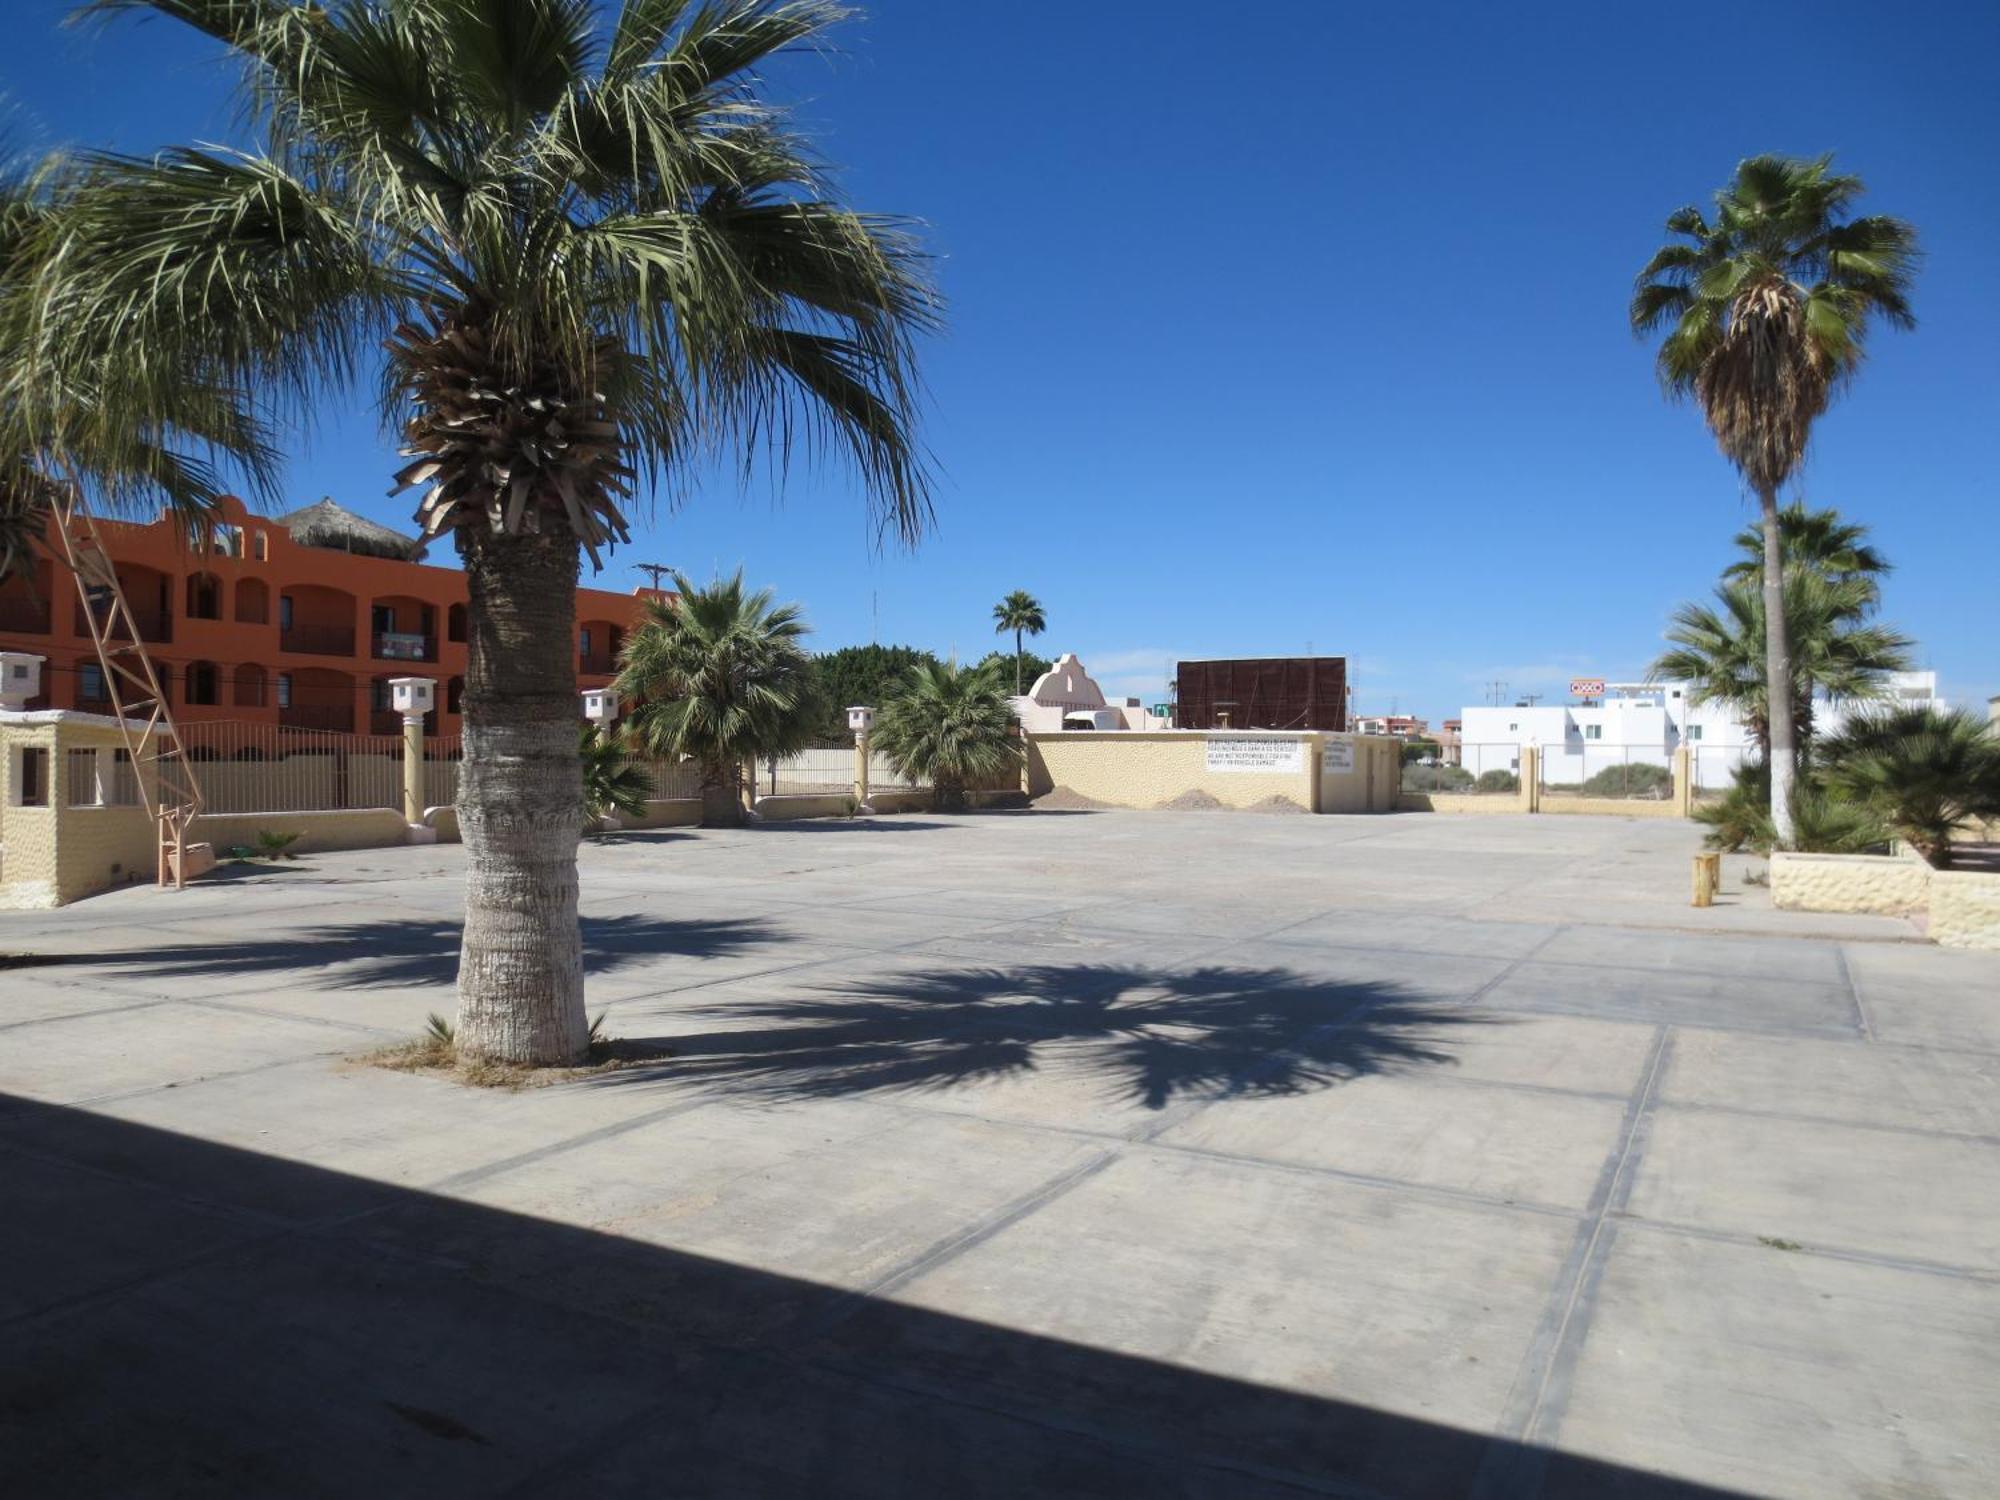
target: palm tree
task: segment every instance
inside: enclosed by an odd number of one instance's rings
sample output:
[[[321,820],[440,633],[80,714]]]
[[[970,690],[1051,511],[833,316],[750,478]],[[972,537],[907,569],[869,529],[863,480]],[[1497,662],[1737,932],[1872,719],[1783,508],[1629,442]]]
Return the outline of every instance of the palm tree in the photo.
[[[644,769],[631,762],[622,733],[586,723],[579,732],[579,754],[586,833],[598,827],[608,815],[636,818],[644,817],[653,784]]]
[[[1907,297],[1918,255],[1912,227],[1888,216],[1846,217],[1864,187],[1859,177],[1832,173],[1830,156],[1808,161],[1766,155],[1742,161],[1732,182],[1716,194],[1713,223],[1692,205],[1668,216],[1666,230],[1688,241],[1663,246],[1639,273],[1628,315],[1635,334],[1671,326],[1658,352],[1658,374],[1669,393],[1695,397],[1722,451],[1758,496],[1762,513],[1763,586],[1767,619],[1765,674],[1774,698],[1793,677],[1783,599],[1777,493],[1803,461],[1812,426],[1838,389],[1858,368],[1869,323],[1876,315],[1901,328],[1915,326]],[[1782,841],[1790,838],[1789,800],[1796,771],[1796,749],[1790,717],[1780,714],[1771,721],[1772,819]]]
[[[32,556],[45,546],[54,506],[74,493],[104,512],[130,513],[163,503],[190,527],[207,517],[228,486],[224,465],[239,471],[260,498],[276,494],[277,459],[262,425],[244,396],[198,367],[184,368],[165,385],[150,422],[121,421],[128,386],[143,377],[138,352],[116,341],[84,346],[85,330],[71,330],[58,361],[39,337],[36,291],[75,180],[60,157],[24,169],[0,171],[0,582],[18,573],[33,580]]]
[[[1042,604],[1024,590],[1014,590],[994,606],[995,633],[1014,632],[1016,638],[1015,669],[1015,695],[1019,696],[1024,691],[1021,672],[1024,635],[1040,635],[1047,628]]]
[[[1814,695],[1855,701],[1879,697],[1887,674],[1910,668],[1913,641],[1872,618],[1876,595],[1872,580],[1859,576],[1834,579],[1796,569],[1784,579],[1784,615],[1791,628],[1790,666],[1794,677],[1789,710],[1779,721],[1798,726],[1797,744],[1802,752],[1810,738]],[[1769,705],[1765,630],[1766,596],[1760,579],[1727,578],[1715,589],[1714,604],[1685,603],[1675,611],[1665,637],[1671,645],[1648,668],[1649,680],[1686,681],[1690,706],[1716,702],[1738,711],[1763,759],[1775,763],[1775,732]]]
[[[2000,740],[1989,723],[1965,710],[1899,706],[1855,716],[1819,746],[1823,777],[1832,792],[1870,809],[1935,867],[1949,866],[1953,836],[1989,818],[2000,817]]]
[[[1780,547],[1786,569],[1803,567],[1831,579],[1862,578],[1877,582],[1894,570],[1885,556],[1869,542],[1867,526],[1845,520],[1835,508],[1808,511],[1802,502],[1783,507],[1779,513]],[[1743,527],[1732,541],[1741,556],[1724,570],[1724,579],[1747,579],[1761,582],[1764,563],[1761,525]]]
[[[771,590],[745,593],[741,573],[700,589],[676,573],[677,597],[649,606],[648,617],[624,642],[616,689],[639,702],[628,724],[633,739],[653,756],[698,761],[702,774],[705,825],[741,822],[743,765],[760,757],[790,754],[809,745],[816,736],[820,708],[811,658],[799,642],[808,632],[797,604],[774,605]]]
[[[1013,713],[995,676],[988,670],[932,661],[913,668],[899,692],[881,707],[874,725],[872,743],[901,775],[932,786],[937,809],[950,812],[965,807],[967,783],[995,778],[1018,769],[1023,752]]]
[[[913,243],[896,223],[845,208],[789,119],[759,97],[759,70],[781,52],[818,41],[844,13],[832,0],[626,0],[608,27],[584,0],[414,0],[326,5],[300,0],[96,0],[89,11],[154,10],[221,40],[245,69],[262,152],[177,149],[150,160],[100,155],[68,221],[64,253],[44,292],[44,327],[108,330],[141,351],[196,347],[205,359],[307,403],[386,347],[385,406],[399,416],[423,535],[452,537],[468,577],[468,661],[460,819],[469,864],[456,1033],[462,1053],[525,1064],[572,1064],[587,1050],[574,868],[581,819],[573,617],[579,561],[627,535],[621,504],[641,481],[686,474],[727,441],[751,459],[838,448],[853,462],[885,528],[914,541],[930,518],[925,467],[914,437],[914,340],[936,308]]]

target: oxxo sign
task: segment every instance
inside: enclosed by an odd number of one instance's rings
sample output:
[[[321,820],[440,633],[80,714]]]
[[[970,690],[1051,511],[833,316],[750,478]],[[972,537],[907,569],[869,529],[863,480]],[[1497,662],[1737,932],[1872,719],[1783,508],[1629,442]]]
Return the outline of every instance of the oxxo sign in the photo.
[[[1301,740],[1211,736],[1206,740],[1206,762],[1208,771],[1230,773],[1281,773],[1302,771],[1304,744]]]
[[[1569,685],[1570,695],[1574,697],[1593,698],[1602,697],[1606,690],[1606,679],[1571,679]]]

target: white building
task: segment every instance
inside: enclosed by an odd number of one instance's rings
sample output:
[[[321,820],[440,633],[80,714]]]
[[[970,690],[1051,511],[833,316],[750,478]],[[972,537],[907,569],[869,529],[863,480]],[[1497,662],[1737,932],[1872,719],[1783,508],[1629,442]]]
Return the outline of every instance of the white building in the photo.
[[[1469,706],[1462,711],[1461,765],[1475,776],[1489,770],[1518,771],[1520,747],[1531,743],[1541,747],[1544,784],[1577,785],[1610,768],[1638,762],[1670,766],[1674,751],[1684,744],[1690,749],[1696,785],[1703,789],[1726,789],[1737,766],[1756,754],[1747,727],[1733,711],[1717,704],[1690,706],[1685,682],[1620,682],[1577,678],[1570,683],[1570,703]],[[1884,688],[1897,706],[1943,706],[1934,671],[1891,674]],[[1815,704],[1815,732],[1828,733],[1869,703],[1823,700]]]
[[[1168,727],[1169,721],[1151,716],[1136,697],[1108,700],[1074,653],[1065,653],[1021,695],[1010,699],[1011,708],[1025,730],[1032,733],[1078,730],[1092,731],[1161,729]]]

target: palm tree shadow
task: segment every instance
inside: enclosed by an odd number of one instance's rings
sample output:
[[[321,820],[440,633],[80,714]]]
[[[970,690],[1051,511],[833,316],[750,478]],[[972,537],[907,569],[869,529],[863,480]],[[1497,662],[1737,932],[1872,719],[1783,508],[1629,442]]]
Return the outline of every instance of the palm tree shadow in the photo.
[[[1300,1094],[1363,1076],[1450,1063],[1447,1041],[1453,1028],[1495,1024],[1497,1019],[1387,983],[1328,981],[1273,967],[1210,967],[1172,974],[1109,964],[981,968],[891,975],[773,1000],[743,1000],[679,1013],[716,1021],[716,1029],[668,1038],[672,1061],[660,1067],[636,1066],[601,1078],[605,1086],[660,1079],[704,1084],[774,1100],[942,1090],[1043,1073],[1092,1078],[1113,1098],[1157,1111],[1180,1099]]]
[[[144,969],[149,977],[225,979],[246,974],[293,976],[319,989],[388,988],[453,984],[457,974],[462,923],[455,920],[414,917],[360,924],[330,925],[263,938],[189,944],[87,960],[111,969]],[[673,920],[631,914],[580,919],[586,975],[601,975],[656,958],[722,958],[777,938],[763,919]]]

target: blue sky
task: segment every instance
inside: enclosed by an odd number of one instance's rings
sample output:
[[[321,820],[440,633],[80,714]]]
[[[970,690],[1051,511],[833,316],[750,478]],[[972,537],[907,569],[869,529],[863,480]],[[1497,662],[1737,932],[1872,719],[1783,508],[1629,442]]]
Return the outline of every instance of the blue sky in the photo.
[[[990,604],[1022,586],[1048,607],[1043,651],[1077,650],[1111,690],[1157,698],[1175,657],[1316,651],[1350,656],[1362,709],[1453,714],[1497,677],[1514,693],[1560,692],[1569,676],[1641,670],[1674,603],[1706,591],[1752,506],[1690,408],[1667,405],[1623,319],[1631,279],[1675,205],[1705,199],[1745,154],[1830,152],[1869,183],[1868,207],[1914,220],[1926,243],[1915,334],[1880,334],[1860,380],[1821,424],[1800,491],[1868,523],[1896,565],[1885,607],[1961,701],[2000,691],[1994,432],[2000,349],[2000,89],[2000,7],[1960,3],[1741,5],[1706,19],[1632,7],[1269,0],[1258,5],[873,0],[832,59],[798,59],[776,79],[862,206],[924,219],[951,326],[925,349],[940,526],[916,553],[875,553],[860,497],[844,473],[795,470],[783,487],[716,477],[657,501],[599,583],[631,587],[630,561],[665,560],[700,576],[736,567],[806,606],[822,649],[878,638],[977,655],[991,646]],[[229,77],[206,45],[163,22],[63,31],[63,0],[13,0],[12,49],[0,69],[15,149],[235,139]],[[397,525],[409,507],[383,495],[393,458],[362,396],[335,402],[290,464],[297,503],[327,495]]]

